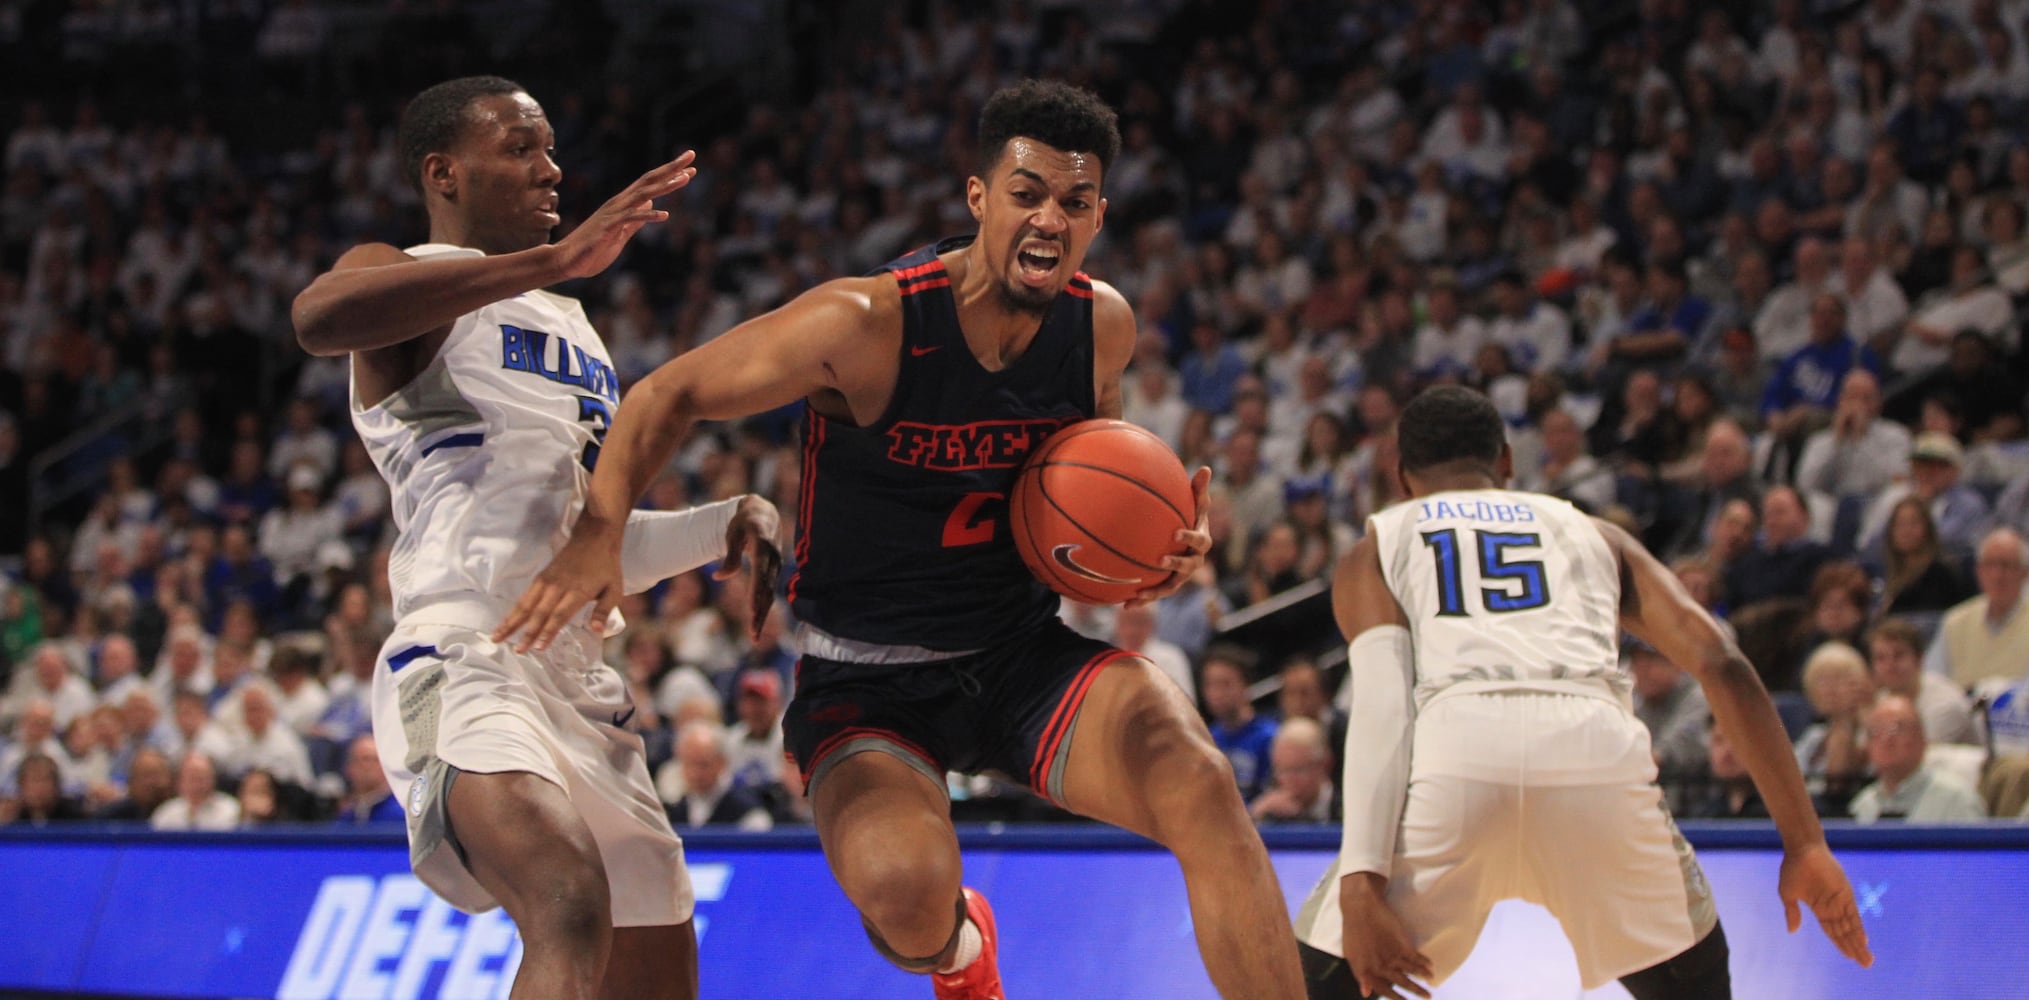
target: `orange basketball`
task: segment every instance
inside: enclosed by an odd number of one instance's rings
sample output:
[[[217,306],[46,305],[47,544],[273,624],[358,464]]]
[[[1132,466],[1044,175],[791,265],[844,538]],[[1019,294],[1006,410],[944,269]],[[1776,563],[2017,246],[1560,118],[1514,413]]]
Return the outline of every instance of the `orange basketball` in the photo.
[[[1196,513],[1190,479],[1177,456],[1160,438],[1136,425],[1117,420],[1095,418],[1061,428],[1028,458],[1017,480],[1011,502],[1011,521],[1018,550],[1030,571],[1057,593],[1088,604],[1117,604],[1169,577],[1161,559],[1179,551],[1174,532],[1195,525]]]

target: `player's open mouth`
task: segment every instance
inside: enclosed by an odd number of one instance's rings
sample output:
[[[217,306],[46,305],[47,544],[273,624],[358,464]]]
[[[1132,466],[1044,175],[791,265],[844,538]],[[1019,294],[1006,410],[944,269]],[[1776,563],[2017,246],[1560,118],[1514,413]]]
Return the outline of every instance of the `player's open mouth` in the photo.
[[[1017,252],[1016,259],[1022,282],[1034,287],[1043,287],[1049,283],[1061,259],[1062,249],[1057,244],[1033,243],[1024,246]]]
[[[542,201],[536,208],[536,214],[545,219],[550,226],[555,226],[561,223],[561,217],[558,211],[559,200],[553,196]]]

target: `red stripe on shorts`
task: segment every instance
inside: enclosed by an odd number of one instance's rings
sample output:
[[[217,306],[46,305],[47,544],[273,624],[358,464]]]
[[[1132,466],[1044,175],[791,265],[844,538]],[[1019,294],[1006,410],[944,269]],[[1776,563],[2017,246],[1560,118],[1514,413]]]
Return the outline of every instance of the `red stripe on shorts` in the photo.
[[[1054,803],[1047,791],[1047,779],[1065,735],[1069,731],[1083,700],[1102,668],[1115,660],[1136,655],[1123,650],[1113,649],[1097,655],[1080,670],[1060,701],[1038,744],[1038,749],[1031,773],[1031,790],[1046,800]]]

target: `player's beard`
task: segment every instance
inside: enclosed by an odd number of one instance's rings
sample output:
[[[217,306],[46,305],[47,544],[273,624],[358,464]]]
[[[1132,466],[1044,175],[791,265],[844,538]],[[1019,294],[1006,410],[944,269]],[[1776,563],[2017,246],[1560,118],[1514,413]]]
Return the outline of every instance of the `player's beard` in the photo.
[[[1045,315],[1060,292],[1057,287],[1033,288],[1010,279],[1003,281],[1000,287],[1000,296],[1003,306],[1007,311],[1031,314],[1040,317]]]

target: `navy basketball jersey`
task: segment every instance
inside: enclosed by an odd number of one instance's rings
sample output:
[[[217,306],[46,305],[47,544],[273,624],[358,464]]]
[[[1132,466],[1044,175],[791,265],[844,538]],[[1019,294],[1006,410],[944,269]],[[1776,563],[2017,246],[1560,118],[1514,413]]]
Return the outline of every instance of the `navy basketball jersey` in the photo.
[[[1024,458],[1058,428],[1094,415],[1093,292],[1089,277],[1078,272],[1051,305],[1026,352],[1000,372],[981,366],[961,331],[949,275],[938,255],[970,244],[970,236],[947,239],[883,265],[899,283],[904,327],[893,398],[877,422],[863,428],[806,410],[796,564],[788,592],[797,618],[836,637],[858,642],[954,651],[978,650],[1055,617],[1060,601],[1026,570],[1009,531],[1008,498]]]

